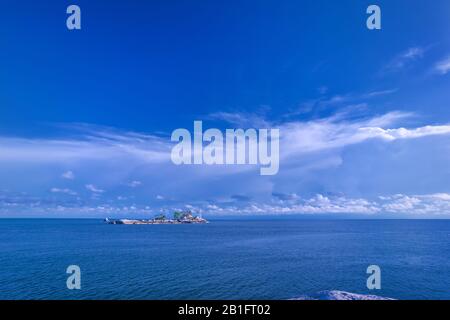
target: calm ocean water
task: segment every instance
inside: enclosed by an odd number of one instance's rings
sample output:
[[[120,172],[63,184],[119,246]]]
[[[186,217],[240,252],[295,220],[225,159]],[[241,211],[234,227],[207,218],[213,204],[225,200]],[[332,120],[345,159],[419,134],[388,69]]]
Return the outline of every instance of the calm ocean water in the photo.
[[[379,295],[400,299],[450,299],[450,220],[339,220],[319,221],[315,220],[277,221],[214,221],[207,225],[107,225],[98,220],[64,220],[0,219],[0,299],[258,299],[288,299],[325,290],[343,290],[358,293]],[[366,287],[366,267],[372,264],[380,265],[382,272],[382,290],[369,291]],[[82,273],[82,290],[67,290],[66,285],[66,267],[73,264],[79,265]]]

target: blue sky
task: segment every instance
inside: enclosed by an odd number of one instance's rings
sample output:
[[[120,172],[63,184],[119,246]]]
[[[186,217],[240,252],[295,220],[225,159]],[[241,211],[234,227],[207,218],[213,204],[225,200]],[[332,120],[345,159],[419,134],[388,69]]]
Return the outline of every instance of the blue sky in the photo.
[[[212,216],[281,215],[391,217],[450,217],[450,105],[450,3],[445,0],[435,0],[432,5],[424,1],[227,1],[97,1],[7,1],[0,13],[0,217],[67,217],[144,216],[186,208]],[[277,176],[263,177],[255,167],[174,166],[170,161],[170,133],[177,128],[192,128],[194,120],[203,120],[206,127],[229,128],[280,128],[280,172]],[[71,4],[80,5],[82,13],[82,31],[68,31],[65,25],[66,7]],[[382,9],[382,30],[369,31],[366,27],[366,7],[377,3]]]

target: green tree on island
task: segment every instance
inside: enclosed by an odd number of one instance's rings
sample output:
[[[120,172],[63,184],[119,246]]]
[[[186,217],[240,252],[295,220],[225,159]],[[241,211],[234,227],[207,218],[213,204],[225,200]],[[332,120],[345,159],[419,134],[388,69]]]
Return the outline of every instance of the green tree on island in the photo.
[[[174,219],[176,220],[180,220],[182,218],[183,214],[183,213],[179,211],[175,211],[173,215]]]
[[[161,214],[157,216],[153,219],[158,220],[166,220],[166,216],[163,214]]]

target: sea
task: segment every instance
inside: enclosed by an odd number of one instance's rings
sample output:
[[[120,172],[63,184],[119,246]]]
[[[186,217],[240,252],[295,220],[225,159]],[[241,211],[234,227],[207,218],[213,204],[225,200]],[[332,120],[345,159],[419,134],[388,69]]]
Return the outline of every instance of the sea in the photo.
[[[396,299],[450,299],[450,220],[275,220],[212,220],[209,224],[175,225],[107,225],[100,219],[0,219],[0,299],[239,299],[294,299],[300,297],[315,296],[319,292],[330,290],[344,291],[362,295],[374,295]],[[380,289],[367,289],[367,268],[373,264],[380,268]],[[74,265],[80,268],[80,289],[67,289],[67,279],[73,275],[67,272],[67,268]]]

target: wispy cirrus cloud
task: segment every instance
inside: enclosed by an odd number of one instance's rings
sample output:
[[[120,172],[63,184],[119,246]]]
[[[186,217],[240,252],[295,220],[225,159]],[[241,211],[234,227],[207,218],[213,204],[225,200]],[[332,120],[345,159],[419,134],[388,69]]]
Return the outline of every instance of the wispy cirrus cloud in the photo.
[[[264,113],[254,113],[232,112],[216,112],[208,115],[208,120],[217,120],[221,121],[226,122],[234,126],[241,128],[266,128],[270,126],[270,122],[265,119]]]
[[[128,182],[126,185],[131,188],[135,188],[141,186],[142,184],[142,182],[137,180],[133,180],[133,181]]]
[[[439,74],[444,75],[445,75],[450,72],[450,56],[436,63],[434,67],[434,71]]]
[[[59,163],[82,161],[98,161],[112,159],[122,159],[126,158],[147,163],[154,163],[169,160],[171,156],[169,152],[171,145],[168,140],[158,136],[148,135],[132,132],[126,132],[111,128],[78,124],[65,127],[76,132],[70,134],[71,138],[38,138],[0,137],[0,161],[18,161],[30,163],[46,162],[50,163],[61,162]],[[70,173],[66,172],[62,177],[71,177]]]
[[[450,123],[449,125],[433,126],[426,126],[417,128],[409,129],[404,128],[390,129],[385,129],[377,127],[373,127],[359,128],[362,135],[368,138],[380,138],[392,141],[398,139],[412,139],[430,136],[437,135],[445,135],[450,134]]]
[[[88,184],[84,186],[86,187],[85,188],[90,191],[94,193],[104,193],[105,191],[101,189],[96,187],[96,186],[92,184]]]
[[[352,112],[353,113],[360,111],[365,110],[369,107],[369,103],[376,99],[379,99],[394,94],[400,90],[397,88],[391,88],[387,89],[381,89],[363,92],[361,93],[352,92],[343,94],[337,94],[328,96],[324,95],[318,98],[309,100],[300,104],[298,108],[282,115],[283,122],[294,117],[308,115],[316,118],[320,118],[322,113],[325,113],[326,117],[330,117],[330,110],[342,115],[343,114]]]
[[[384,128],[392,125],[399,120],[410,117],[412,113],[395,112],[391,112],[383,115],[367,119],[362,119],[354,121],[340,120],[333,117],[326,119],[304,122],[292,122],[286,123],[280,126],[280,130],[284,133],[282,137],[283,150],[288,155],[295,153],[315,152],[328,149],[341,148],[351,145],[358,144],[370,139],[380,138],[390,141],[401,139],[410,139],[424,137],[432,135],[445,135],[450,134],[450,124],[436,126],[432,125],[414,128]]]
[[[396,88],[392,89],[381,90],[369,92],[362,96],[365,97],[370,98],[382,96],[389,95],[397,92],[399,90]]]
[[[160,164],[170,164],[170,153],[173,143],[167,138],[127,132],[121,133],[117,130],[109,132],[104,128],[97,132],[89,127],[88,133],[77,139],[33,139],[0,137],[0,161],[37,162],[63,163],[73,161],[102,162],[100,161],[124,163],[134,162]],[[294,153],[305,153],[344,147],[377,138],[389,141],[400,139],[415,139],[428,136],[450,134],[450,124],[430,125],[409,128],[403,127],[395,127],[396,123],[412,117],[414,113],[395,111],[376,116],[353,119],[348,119],[346,109],[326,118],[304,121],[288,121],[272,123],[265,119],[261,120],[267,127],[279,128],[281,133],[281,155],[285,154],[290,156]],[[238,119],[247,119],[247,114],[234,113],[232,120],[222,114],[222,120],[237,124]],[[123,184],[133,188],[142,185],[142,181],[132,180]],[[64,179],[74,179],[73,171],[68,171],[61,174]]]
[[[51,187],[50,192],[55,193],[61,193],[75,196],[76,194],[77,196],[77,192],[74,191],[70,189],[66,188],[52,188]]]
[[[405,68],[412,64],[414,62],[422,58],[426,52],[426,48],[420,47],[411,47],[396,56],[387,64],[382,68],[382,73],[396,72]]]
[[[0,161],[38,162],[63,163],[73,161],[101,162],[102,161],[124,163],[128,161],[157,164],[171,164],[170,154],[173,143],[167,138],[129,132],[121,133],[117,131],[109,132],[104,129],[98,132],[89,129],[88,134],[78,138],[64,139],[35,139],[0,137]],[[323,150],[344,147],[377,138],[389,141],[400,139],[415,139],[428,136],[450,134],[450,124],[430,125],[409,128],[395,126],[399,122],[414,117],[414,113],[394,111],[371,117],[347,118],[348,114],[345,110],[328,117],[306,121],[288,121],[272,123],[266,119],[260,120],[268,127],[279,128],[281,133],[280,149],[282,154],[317,152]],[[221,119],[237,124],[236,119],[247,119],[247,114],[235,113],[232,121],[226,115]],[[123,184],[133,188],[143,185],[140,180],[131,180]],[[64,179],[74,179],[75,175],[71,170],[61,174]]]

